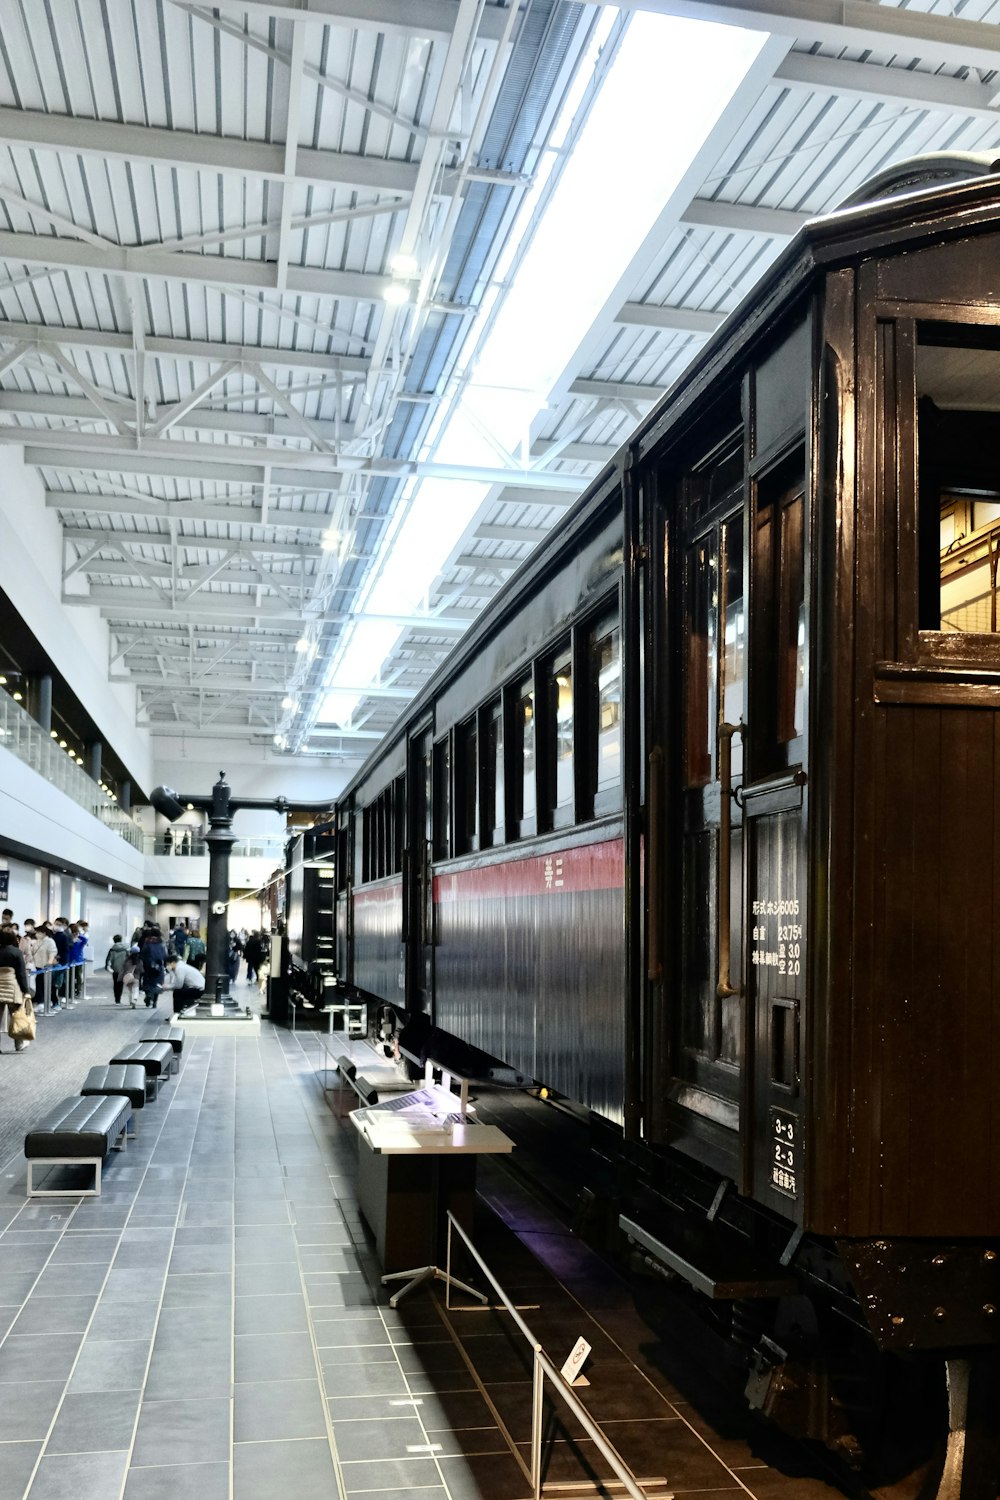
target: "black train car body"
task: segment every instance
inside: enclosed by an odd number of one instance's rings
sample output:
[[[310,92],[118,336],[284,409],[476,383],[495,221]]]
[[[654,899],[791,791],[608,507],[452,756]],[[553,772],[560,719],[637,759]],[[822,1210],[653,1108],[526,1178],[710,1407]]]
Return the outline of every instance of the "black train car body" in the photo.
[[[337,928],[341,978],[471,1044],[593,1113],[622,1142],[624,1214],[669,1255],[681,1199],[703,1224],[740,1235],[807,1290],[840,1290],[880,1350],[966,1349],[996,1345],[1000,1331],[1000,1006],[1000,636],[996,635],[1000,510],[1000,177],[986,175],[848,209],[806,228],[476,625],[341,800]]]

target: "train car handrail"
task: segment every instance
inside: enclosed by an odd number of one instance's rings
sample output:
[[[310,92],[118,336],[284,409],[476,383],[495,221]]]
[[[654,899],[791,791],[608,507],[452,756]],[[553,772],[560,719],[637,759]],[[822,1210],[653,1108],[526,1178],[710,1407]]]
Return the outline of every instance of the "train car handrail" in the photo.
[[[549,1381],[592,1440],[632,1500],[646,1500],[645,1493],[622,1458],[547,1354],[477,1250],[468,1235],[449,1210],[447,1214],[447,1255],[445,1283],[445,1305],[450,1310],[452,1243],[453,1231],[457,1233],[481,1272],[520,1331],[532,1348],[533,1366],[531,1461],[530,1481],[534,1500],[540,1500],[542,1492],[541,1465],[541,1442],[545,1380]],[[674,1500],[673,1493],[663,1495],[663,1500]]]

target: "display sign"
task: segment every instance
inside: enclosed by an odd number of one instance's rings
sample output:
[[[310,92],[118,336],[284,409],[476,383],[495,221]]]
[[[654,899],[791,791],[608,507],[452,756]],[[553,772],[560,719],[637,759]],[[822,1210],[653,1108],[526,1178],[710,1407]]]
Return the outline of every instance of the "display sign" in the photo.
[[[798,1190],[797,1174],[800,1154],[800,1123],[797,1117],[789,1111],[771,1108],[771,1136],[772,1144],[771,1167],[771,1184],[781,1192],[793,1197],[797,1196]]]
[[[571,1385],[582,1386],[589,1385],[587,1378],[581,1373],[582,1367],[591,1351],[591,1345],[581,1336],[577,1341],[560,1372],[564,1380]]]
[[[10,875],[9,868],[4,868],[0,870],[0,900],[7,900],[9,897],[9,883]]]

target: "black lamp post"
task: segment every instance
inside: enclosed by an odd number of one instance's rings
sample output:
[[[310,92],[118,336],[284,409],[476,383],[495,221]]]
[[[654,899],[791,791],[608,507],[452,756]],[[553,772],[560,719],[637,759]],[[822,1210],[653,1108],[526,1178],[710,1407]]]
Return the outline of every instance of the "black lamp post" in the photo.
[[[206,975],[205,998],[238,1009],[229,992],[227,915],[230,891],[229,863],[232,846],[236,840],[232,830],[233,813],[240,810],[327,812],[331,807],[330,801],[292,803],[285,798],[233,798],[223,770],[210,796],[183,796],[164,786],[155,787],[150,796],[154,808],[171,822],[176,821],[188,807],[208,812],[210,828],[206,839],[209,849],[209,912],[206,940]]]

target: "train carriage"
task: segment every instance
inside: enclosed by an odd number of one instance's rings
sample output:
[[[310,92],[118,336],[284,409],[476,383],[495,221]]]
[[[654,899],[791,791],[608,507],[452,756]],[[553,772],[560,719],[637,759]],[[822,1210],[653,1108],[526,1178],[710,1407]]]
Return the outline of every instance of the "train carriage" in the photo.
[[[844,1318],[879,1351],[970,1354],[987,1380],[1000,1329],[999,916],[1000,688],[997,601],[1000,542],[1000,182],[985,163],[947,162],[897,175],[876,198],[808,226],[473,629],[342,798],[337,812],[336,953],[342,981],[475,1047],[587,1112],[623,1143],[622,1224],[674,1274],[686,1259],[670,1242],[682,1198],[707,1232],[752,1243],[760,1277],[745,1276],[733,1298],[760,1298],[771,1372],[781,1373],[780,1287],[841,1298]],[[831,1363],[819,1333],[799,1406],[809,1406]]]

